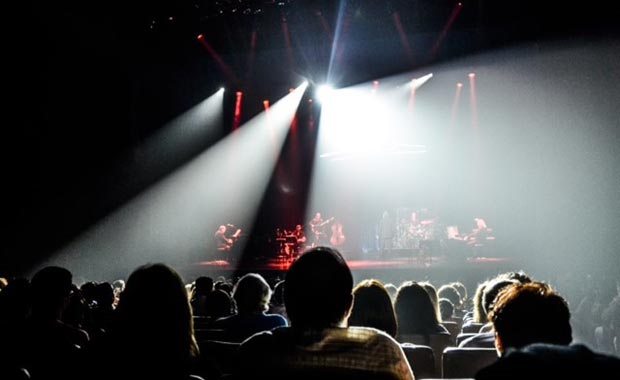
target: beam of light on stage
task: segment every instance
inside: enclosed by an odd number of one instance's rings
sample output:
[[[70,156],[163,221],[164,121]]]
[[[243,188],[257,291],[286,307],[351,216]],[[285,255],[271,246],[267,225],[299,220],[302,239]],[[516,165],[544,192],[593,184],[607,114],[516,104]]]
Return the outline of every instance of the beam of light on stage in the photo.
[[[136,266],[149,262],[165,262],[181,270],[201,261],[213,259],[217,255],[214,234],[220,225],[233,224],[243,230],[251,226],[278,156],[273,152],[280,149],[307,85],[305,83],[271,106],[268,114],[263,112],[183,166],[133,199],[55,254],[47,264],[63,265],[79,276],[85,276],[90,279],[107,279],[127,276]],[[245,242],[241,234],[238,244],[242,246]]]
[[[316,212],[321,212],[326,219],[333,217],[348,228],[357,224],[354,228],[360,227],[360,212],[371,209],[375,197],[384,196],[388,177],[400,173],[405,177],[410,171],[409,162],[425,155],[427,148],[414,127],[414,115],[409,108],[409,94],[412,88],[421,86],[433,75],[429,74],[418,83],[412,81],[412,75],[377,80],[343,89],[332,89],[321,87],[321,109],[316,150],[309,194],[306,221],[310,220]]]

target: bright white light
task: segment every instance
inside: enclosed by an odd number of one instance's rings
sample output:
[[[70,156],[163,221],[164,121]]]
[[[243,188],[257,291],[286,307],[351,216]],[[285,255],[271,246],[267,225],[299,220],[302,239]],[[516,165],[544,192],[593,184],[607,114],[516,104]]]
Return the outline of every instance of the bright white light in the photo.
[[[324,102],[331,98],[334,92],[334,90],[332,86],[325,84],[326,85],[322,85],[317,88],[316,96],[318,101],[323,103]]]
[[[219,92],[223,93],[225,90],[224,86],[223,88],[222,86],[219,90]]]
[[[414,89],[418,89],[420,87],[434,76],[432,75],[434,74],[430,73],[428,74],[423,76],[419,78],[415,78],[411,81],[411,85]]]

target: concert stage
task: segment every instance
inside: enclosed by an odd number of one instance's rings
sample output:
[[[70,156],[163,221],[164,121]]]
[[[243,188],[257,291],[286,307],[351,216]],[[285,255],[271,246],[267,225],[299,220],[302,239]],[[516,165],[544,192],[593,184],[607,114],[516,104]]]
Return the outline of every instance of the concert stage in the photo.
[[[474,288],[481,281],[505,271],[519,270],[520,268],[517,263],[510,259],[497,257],[472,257],[459,259],[443,256],[434,256],[430,257],[397,257],[385,259],[373,258],[346,259],[356,282],[369,278],[376,278],[385,282],[399,283],[408,280],[420,281],[427,280],[439,285],[443,283],[459,280]],[[215,278],[222,276],[226,278],[234,278],[250,272],[260,273],[267,278],[284,278],[287,271],[294,261],[286,258],[278,259],[257,258],[257,259],[236,263],[225,260],[217,260],[196,262],[183,270],[187,279],[192,279],[200,275],[206,275]]]

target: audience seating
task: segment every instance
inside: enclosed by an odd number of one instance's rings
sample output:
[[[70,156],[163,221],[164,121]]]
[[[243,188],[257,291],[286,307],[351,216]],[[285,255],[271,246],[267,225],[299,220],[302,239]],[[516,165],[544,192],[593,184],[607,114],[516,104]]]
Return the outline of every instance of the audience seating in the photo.
[[[445,348],[451,345],[452,341],[452,337],[448,334],[442,334],[419,335],[415,334],[405,334],[399,335],[398,340],[403,343],[413,343],[413,344],[430,346],[433,351],[435,359],[435,370],[437,374],[441,374],[442,363],[441,365],[442,355]]]
[[[482,323],[477,323],[473,322],[468,324],[463,325],[461,333],[478,333],[481,327],[485,325]]]
[[[441,374],[436,373],[435,364],[435,357],[432,348],[428,346],[411,344],[412,343],[405,343],[401,345],[416,379],[435,377],[439,376]]]
[[[208,374],[208,378],[218,378],[222,376],[232,374],[235,364],[237,364],[237,354],[240,343],[236,343],[212,340],[207,340],[203,341],[198,341],[201,352],[201,356],[206,367],[205,370]]]
[[[496,350],[491,348],[460,348],[450,347],[443,350],[442,371],[442,378],[473,378],[477,371],[493,363],[499,358]]]
[[[456,346],[458,347],[462,341],[466,340],[466,339],[476,335],[478,335],[478,333],[460,333],[462,334],[458,334],[456,338]]]
[[[451,345],[456,345],[456,339],[458,335],[460,332],[460,326],[457,322],[451,321],[445,321],[441,323],[449,332],[452,338]]]

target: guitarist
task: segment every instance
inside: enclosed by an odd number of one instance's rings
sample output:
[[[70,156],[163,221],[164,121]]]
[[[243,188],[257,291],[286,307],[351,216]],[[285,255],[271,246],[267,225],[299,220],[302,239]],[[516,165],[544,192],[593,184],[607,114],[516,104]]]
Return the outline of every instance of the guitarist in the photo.
[[[309,224],[312,234],[312,242],[311,247],[315,247],[321,245],[327,245],[327,235],[324,227],[334,219],[333,217],[327,220],[323,220],[320,212],[317,212],[312,220],[310,220]]]

